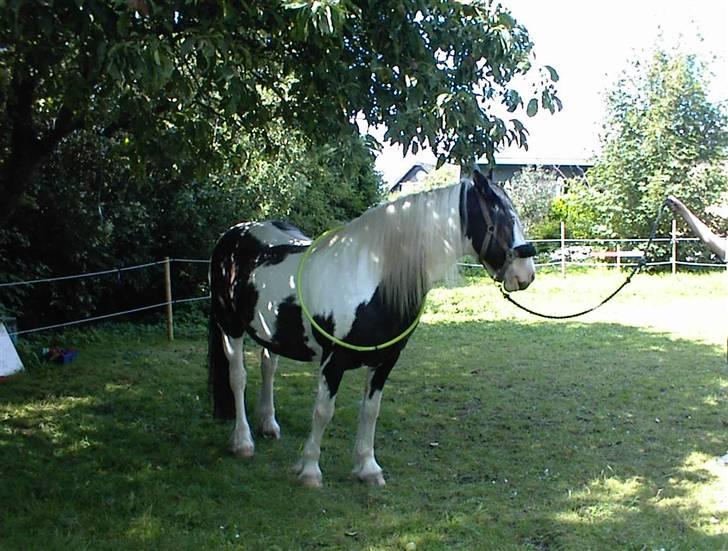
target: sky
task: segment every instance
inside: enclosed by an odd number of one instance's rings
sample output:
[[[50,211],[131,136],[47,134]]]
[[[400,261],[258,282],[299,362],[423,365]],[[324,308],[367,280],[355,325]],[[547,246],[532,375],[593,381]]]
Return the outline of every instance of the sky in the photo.
[[[563,110],[553,115],[541,110],[535,118],[529,118],[522,112],[519,117],[529,131],[529,151],[509,149],[500,155],[536,163],[540,160],[584,160],[592,158],[599,150],[599,135],[605,116],[605,96],[632,59],[653,49],[661,34],[663,44],[670,46],[679,44],[683,51],[697,54],[705,61],[710,62],[711,78],[710,97],[714,102],[728,99],[728,0],[612,0],[600,2],[577,0],[501,0],[517,20],[526,26],[534,43],[536,63],[553,66],[559,73],[558,94],[564,105]],[[401,149],[386,145],[376,164],[386,183],[393,183],[407,171],[414,162],[435,162],[429,151],[403,159]],[[384,132],[370,131],[381,140]]]

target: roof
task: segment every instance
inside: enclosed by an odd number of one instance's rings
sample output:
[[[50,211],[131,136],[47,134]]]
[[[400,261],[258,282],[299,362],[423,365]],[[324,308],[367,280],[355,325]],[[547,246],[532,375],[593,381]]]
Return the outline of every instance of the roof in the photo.
[[[392,187],[393,188],[405,181],[410,180],[417,172],[422,171],[428,173],[433,170],[435,165],[428,163],[415,163],[407,170],[403,176],[396,180]]]
[[[584,166],[591,167],[595,165],[594,161],[585,158],[567,157],[508,157],[504,156],[495,158],[495,166]],[[478,164],[487,164],[487,160],[481,159]]]

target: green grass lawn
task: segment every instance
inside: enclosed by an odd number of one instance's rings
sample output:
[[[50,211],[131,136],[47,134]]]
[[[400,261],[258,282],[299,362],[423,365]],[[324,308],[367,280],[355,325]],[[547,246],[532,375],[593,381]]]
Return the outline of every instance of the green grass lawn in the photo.
[[[596,549],[728,549],[728,467],[715,460],[728,451],[728,373],[726,361],[728,275],[719,272],[708,275],[640,275],[608,306],[579,320],[556,322],[535,319],[506,303],[493,285],[473,278],[454,288],[433,290],[423,320],[386,385],[377,436],[377,454],[388,482],[384,488],[369,488],[352,479],[349,472],[363,372],[349,372],[343,381],[334,418],[324,439],[322,458],[325,486],[321,491],[301,488],[290,470],[307,435],[315,388],[314,368],[282,360],[276,383],[281,442],[258,440],[255,459],[237,460],[226,449],[230,425],[211,419],[206,387],[204,328],[188,327],[174,343],[165,342],[163,328],[87,329],[66,333],[60,343],[80,347],[79,359],[65,367],[29,361],[28,371],[0,385],[0,549]],[[530,306],[562,314],[596,303],[620,281],[619,274],[592,272],[572,275],[540,274],[531,288],[514,296]],[[249,346],[249,401],[255,402],[259,381],[257,349]]]

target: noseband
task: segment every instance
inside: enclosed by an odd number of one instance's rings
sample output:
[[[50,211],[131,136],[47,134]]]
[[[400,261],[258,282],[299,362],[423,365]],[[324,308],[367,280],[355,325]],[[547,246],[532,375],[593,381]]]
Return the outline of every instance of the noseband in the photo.
[[[537,252],[532,243],[527,243],[519,246],[509,248],[506,252],[505,256],[505,260],[501,268],[495,274],[495,278],[500,281],[511,264],[517,258],[528,258],[536,256]],[[476,192],[478,198],[479,206],[486,224],[486,232],[479,253],[479,259],[485,259],[495,234],[495,226],[484,198],[480,192]]]

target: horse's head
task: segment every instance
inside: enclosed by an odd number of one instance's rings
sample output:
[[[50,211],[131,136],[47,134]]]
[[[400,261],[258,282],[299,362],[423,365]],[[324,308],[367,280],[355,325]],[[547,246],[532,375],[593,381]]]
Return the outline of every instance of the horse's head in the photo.
[[[479,261],[497,281],[502,282],[506,291],[515,291],[525,289],[535,278],[535,269],[533,258],[536,253],[534,246],[526,240],[520,220],[510,199],[501,187],[490,182],[486,176],[476,170],[473,177],[473,186],[466,190],[466,204],[467,214],[465,235],[470,240],[474,252]]]

